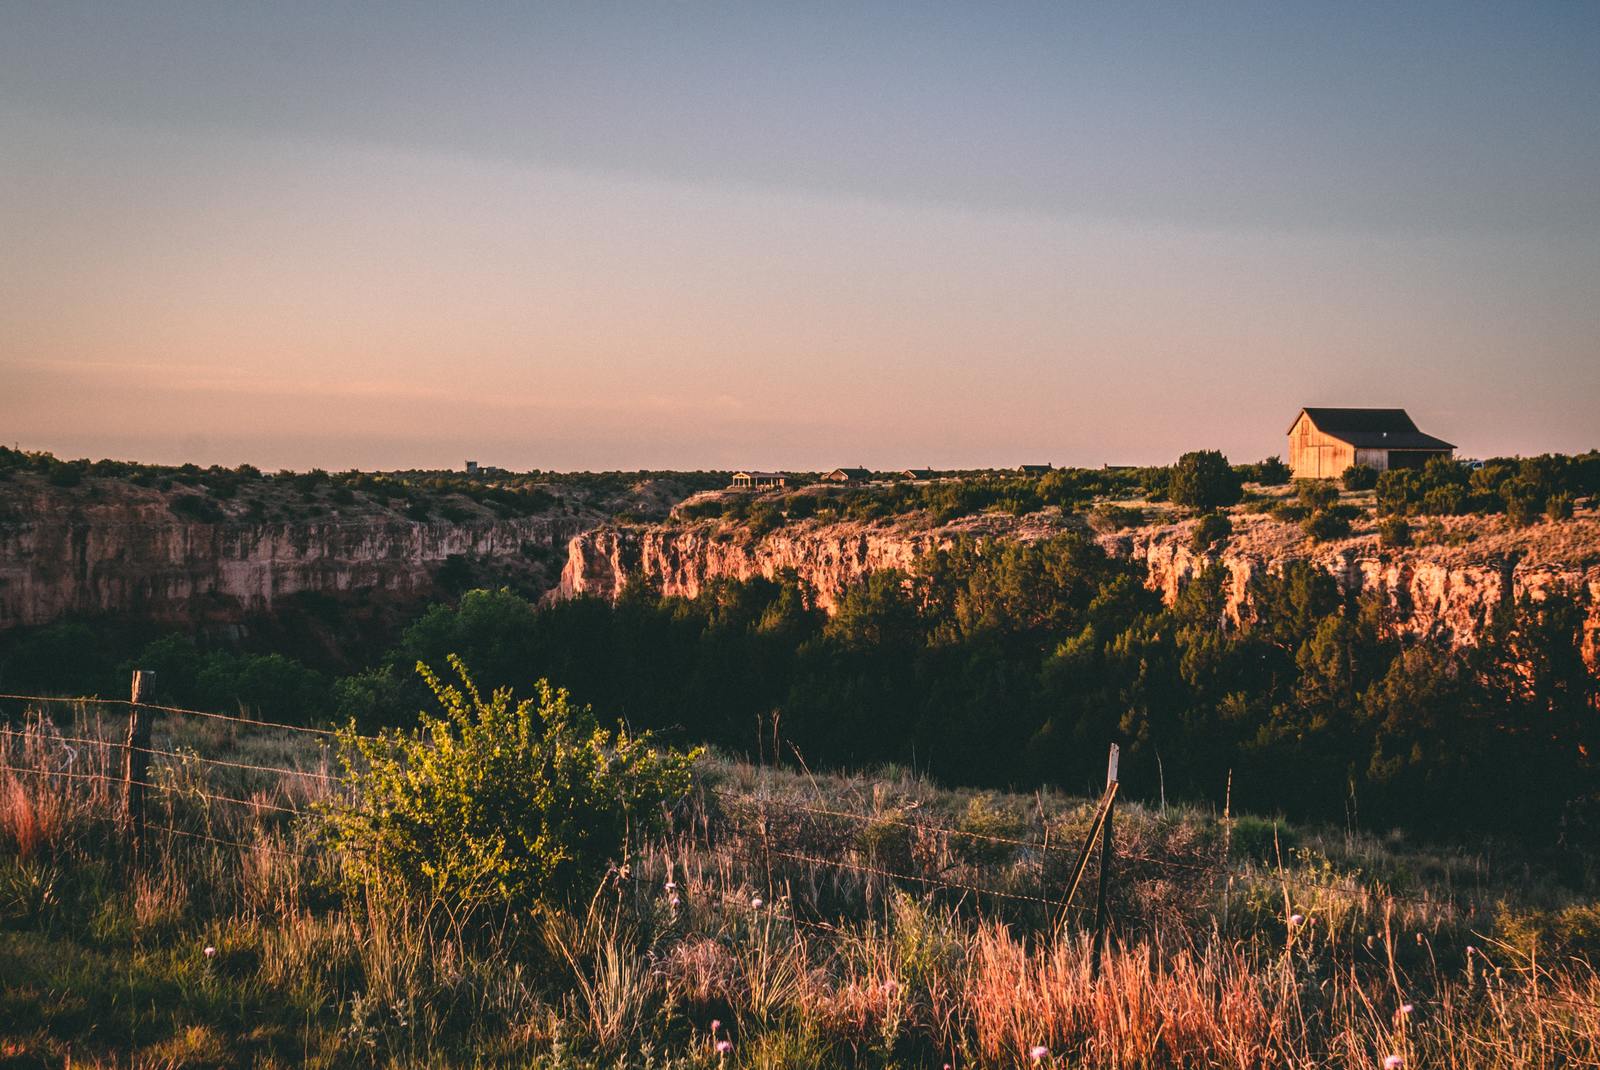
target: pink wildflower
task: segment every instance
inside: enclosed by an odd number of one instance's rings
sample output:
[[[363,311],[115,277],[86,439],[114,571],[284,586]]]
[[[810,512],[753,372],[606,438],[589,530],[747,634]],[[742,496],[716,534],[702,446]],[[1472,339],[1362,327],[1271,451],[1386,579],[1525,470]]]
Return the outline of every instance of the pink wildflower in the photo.
[[[764,900],[759,896],[752,897],[751,903],[751,907],[758,910],[764,906]]]
[[[1382,1067],[1386,1070],[1400,1070],[1404,1065],[1404,1058],[1398,1054],[1390,1054],[1385,1056],[1382,1062]]]
[[[1049,1056],[1049,1051],[1047,1047],[1043,1045],[1036,1045],[1031,1048],[1029,1052],[1029,1056],[1032,1061],[1037,1063],[1045,1059]]]
[[[208,945],[204,948],[203,953],[207,958],[213,958],[217,953],[217,949],[213,946]]]
[[[1298,913],[1290,915],[1289,921],[1290,927],[1299,927],[1305,920],[1303,915]]]
[[[710,1029],[713,1034],[717,1033],[720,1030],[722,1023],[718,1020],[713,1019],[710,1024]]]
[[[731,1052],[733,1046],[730,1040],[726,1039],[721,1039],[716,1042],[715,1049],[718,1054],[725,1055]]]

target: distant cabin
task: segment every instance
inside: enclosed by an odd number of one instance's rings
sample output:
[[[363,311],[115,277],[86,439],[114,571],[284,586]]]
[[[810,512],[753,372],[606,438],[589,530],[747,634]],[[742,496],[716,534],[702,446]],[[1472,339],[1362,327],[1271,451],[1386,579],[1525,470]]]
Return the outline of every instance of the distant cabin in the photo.
[[[769,472],[746,472],[742,471],[734,473],[730,485],[735,488],[753,488],[786,487],[788,477],[785,473]]]
[[[872,472],[868,469],[856,467],[857,468],[838,468],[831,471],[821,477],[823,481],[838,483],[861,482],[869,480],[872,476]]]
[[[1310,407],[1302,409],[1289,430],[1289,464],[1294,478],[1338,478],[1350,465],[1361,464],[1379,471],[1420,467],[1433,457],[1452,457],[1454,445],[1420,431],[1404,409],[1332,408]]]
[[[901,474],[904,479],[915,481],[923,481],[935,479],[939,476],[936,470],[924,468],[922,469],[906,469]]]
[[[1049,472],[1053,470],[1053,464],[1024,464],[1017,467],[1017,473],[1024,475],[1041,475]]]

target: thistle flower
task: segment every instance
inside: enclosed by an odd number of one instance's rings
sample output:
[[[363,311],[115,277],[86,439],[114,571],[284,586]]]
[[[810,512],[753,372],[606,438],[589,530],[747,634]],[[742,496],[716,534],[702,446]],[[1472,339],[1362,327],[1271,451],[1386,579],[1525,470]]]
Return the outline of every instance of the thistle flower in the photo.
[[[1049,1055],[1049,1051],[1047,1047],[1043,1045],[1035,1045],[1030,1049],[1029,1054],[1030,1059],[1036,1063],[1046,1059]]]
[[[720,1055],[725,1055],[731,1052],[733,1046],[731,1041],[727,1039],[721,1039],[716,1042],[715,1047],[716,1052]]]
[[[1381,1064],[1384,1070],[1401,1070],[1405,1062],[1404,1058],[1398,1054],[1389,1054],[1384,1057]]]
[[[713,1019],[710,1023],[710,1031],[714,1034],[720,1030],[722,1024],[719,1020]]]
[[[1414,1005],[1408,1002],[1402,1005],[1399,1009],[1400,1014],[1410,1016],[1414,1011]]]
[[[764,900],[759,896],[752,897],[751,903],[751,907],[758,910],[764,906]]]
[[[214,958],[217,953],[217,950],[215,946],[208,945],[203,949],[203,953],[206,958]]]
[[[1298,927],[1305,922],[1303,914],[1295,913],[1290,916],[1288,920],[1291,927]]]

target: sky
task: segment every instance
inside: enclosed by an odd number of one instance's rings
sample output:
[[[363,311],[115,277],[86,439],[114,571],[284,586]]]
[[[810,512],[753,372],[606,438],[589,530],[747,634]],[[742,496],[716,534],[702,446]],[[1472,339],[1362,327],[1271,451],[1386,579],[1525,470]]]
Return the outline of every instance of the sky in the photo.
[[[460,466],[466,458],[517,469],[794,468],[1166,463],[1186,449],[1219,448],[1238,461],[1285,453],[1284,432],[1301,405],[1399,406],[1470,457],[1600,447],[1600,3],[861,4],[663,3],[72,3],[0,3],[0,442],[60,455],[326,469]]]

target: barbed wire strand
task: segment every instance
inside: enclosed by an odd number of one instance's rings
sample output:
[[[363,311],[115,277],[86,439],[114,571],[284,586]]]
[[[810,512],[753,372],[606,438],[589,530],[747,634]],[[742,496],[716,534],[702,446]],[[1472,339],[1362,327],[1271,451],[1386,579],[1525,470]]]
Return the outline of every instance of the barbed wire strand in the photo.
[[[146,709],[159,712],[209,718],[267,728],[298,732],[327,737],[338,737],[340,733],[334,730],[262,720],[243,716],[142,702],[136,703],[129,699],[88,697],[46,696],[15,694],[0,694],[0,700],[82,705],[102,705],[137,706]]]
[[[271,802],[225,796],[153,781],[139,780],[129,781],[123,776],[112,773],[78,773],[73,771],[41,769],[0,763],[0,771],[4,771],[61,778],[97,780],[119,784],[131,784],[145,787],[171,795],[197,797],[211,801],[276,811],[294,815],[306,813],[304,809],[284,806]]]
[[[210,765],[294,776],[301,776],[336,782],[342,780],[339,776],[306,769],[262,765],[208,757],[195,751],[174,751],[130,745],[125,742],[103,738],[54,735],[47,738],[55,742],[100,745],[121,750],[132,750],[156,756],[191,760]]]
[[[246,843],[164,825],[146,825],[147,832],[158,832],[205,841],[217,845],[252,851],[258,850],[286,857],[292,857],[308,861],[316,861],[315,856],[299,851],[287,848],[281,848],[262,843]]]
[[[768,849],[770,855],[815,865],[820,865],[869,874],[889,879],[919,882],[928,885],[966,893],[991,896],[1032,903],[1054,908],[1059,904],[1041,897],[943,880],[919,875],[900,873],[861,863],[818,857],[775,849]]]
[[[1042,852],[1055,851],[1068,852],[1076,849],[1042,842],[954,828],[931,822],[915,822],[883,815],[859,814],[818,807],[790,801],[766,800],[759,797],[730,792],[722,789],[706,788],[708,794],[742,803],[772,802],[784,809],[875,824],[886,824],[924,832],[963,837],[981,841],[1022,847]]]
[[[337,731],[179,707],[92,696],[48,696],[0,693],[0,700],[82,705],[137,705],[150,710],[336,738]],[[959,836],[979,841],[1015,846],[1043,852],[1073,850],[1065,846],[905,820],[884,815],[864,815],[785,800],[783,808],[866,823],[883,823],[938,835]],[[1349,896],[1388,899],[1422,905],[1456,906],[1454,900],[1414,896],[1387,890],[1345,887],[1271,875],[1262,880]],[[208,764],[332,780],[340,778],[314,771],[255,765],[149,748],[135,748],[168,757],[195,758]],[[1169,867],[1204,873],[1214,867],[1119,850],[1118,857]],[[194,792],[214,801],[271,809],[296,815],[305,811],[273,804]],[[706,793],[743,804],[761,804],[772,800],[708,787]],[[76,776],[85,779],[122,779],[104,774],[78,774],[0,765],[12,771]],[[1016,895],[978,888],[966,888],[917,876],[888,874],[883,875],[940,884],[953,890],[970,890],[981,894]],[[76,741],[126,748],[127,743],[81,738]],[[1218,863],[1215,868],[1234,877],[1246,875],[1229,869],[1225,863]],[[818,864],[835,865],[831,859],[814,859]],[[171,790],[155,784],[146,784],[159,790]]]

